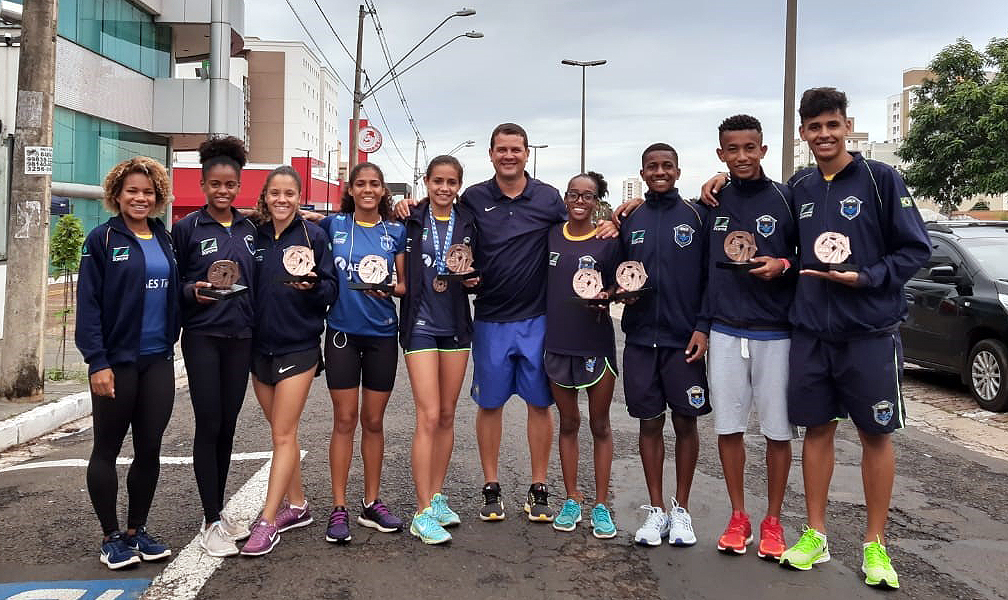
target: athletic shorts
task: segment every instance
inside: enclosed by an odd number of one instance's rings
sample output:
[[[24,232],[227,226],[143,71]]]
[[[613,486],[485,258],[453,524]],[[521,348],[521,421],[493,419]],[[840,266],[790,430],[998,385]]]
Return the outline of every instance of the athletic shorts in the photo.
[[[623,379],[625,400],[630,416],[640,419],[652,419],[661,416],[668,407],[675,415],[696,417],[712,412],[707,397],[707,379],[704,360],[700,359],[692,363],[686,363],[684,348],[652,347],[626,343],[623,356]]]
[[[373,391],[386,392],[391,391],[394,384],[398,362],[398,350],[395,336],[370,336],[349,334],[327,328],[324,345],[327,387],[331,390],[356,388],[360,386]]]
[[[772,440],[784,441],[796,438],[796,428],[789,422],[787,394],[790,339],[752,340],[711,330],[707,357],[710,388],[710,401],[713,411],[715,432],[719,435],[742,433],[746,431],[751,411],[755,406],[762,435]]]
[[[795,331],[792,335],[788,397],[789,418],[794,424],[802,426],[822,425],[834,420],[850,417],[858,429],[870,433],[889,433],[904,426],[905,408],[901,392],[903,354],[899,333],[894,333],[844,341],[829,341],[818,338],[806,332]]]
[[[561,387],[577,389],[586,389],[601,381],[607,372],[611,372],[614,378],[618,375],[615,358],[607,356],[576,356],[556,353],[545,351],[544,362],[548,380]]]
[[[511,396],[517,394],[529,404],[538,407],[549,407],[553,402],[543,362],[546,316],[541,316],[519,321],[502,323],[475,321],[472,342],[473,374],[471,393],[474,400],[480,408],[495,409],[504,405]]]
[[[251,373],[263,384],[274,386],[281,381],[292,376],[300,374],[312,369],[316,370],[315,377],[321,372],[321,353],[317,347],[312,349],[272,356],[253,352],[251,368]]]
[[[421,352],[437,351],[444,352],[470,351],[470,344],[460,344],[455,336],[436,336],[423,333],[413,333],[404,351],[405,355]]]

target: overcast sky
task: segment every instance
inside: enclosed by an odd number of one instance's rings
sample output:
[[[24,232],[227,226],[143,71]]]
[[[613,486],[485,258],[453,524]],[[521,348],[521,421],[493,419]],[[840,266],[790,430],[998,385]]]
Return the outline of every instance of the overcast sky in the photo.
[[[608,64],[587,70],[587,168],[604,173],[618,202],[621,179],[639,173],[641,150],[651,142],[666,141],[679,150],[682,173],[679,187],[684,196],[696,196],[701,183],[721,166],[715,154],[717,125],[727,116],[745,111],[761,120],[770,149],[763,165],[772,177],[780,178],[785,0],[709,1],[654,0],[631,2],[588,0],[513,1],[461,0],[375,0],[392,55],[397,60],[446,16],[465,5],[478,10],[475,16],[452,19],[413,55],[419,57],[455,35],[472,29],[485,33],[484,39],[459,39],[399,78],[430,158],[470,139],[477,143],[456,153],[466,167],[466,185],[492,176],[487,153],[489,132],[499,122],[514,121],[526,127],[532,144],[549,144],[538,152],[538,177],[562,189],[579,168],[581,69],[559,64],[562,59],[589,60],[606,59]],[[869,131],[872,140],[885,141],[885,97],[900,91],[902,70],[926,65],[940,49],[962,36],[981,48],[994,36],[1008,37],[1008,8],[1003,0],[848,0],[838,3],[821,0],[799,0],[797,90],[830,84],[847,92],[857,131]],[[364,106],[386,138],[384,148],[370,158],[383,167],[390,182],[410,179],[415,139],[392,85],[376,94],[390,127],[384,128],[370,99]],[[310,43],[285,2],[277,0],[246,0],[246,34],[268,39],[297,39]],[[290,0],[342,79],[353,86],[353,61],[340,47],[312,0]],[[356,42],[357,0],[318,0],[338,33],[352,52]],[[364,65],[373,80],[388,71],[370,18],[365,22]],[[343,90],[337,102],[344,138],[351,111],[351,96]],[[406,161],[395,151],[389,137],[396,140]]]

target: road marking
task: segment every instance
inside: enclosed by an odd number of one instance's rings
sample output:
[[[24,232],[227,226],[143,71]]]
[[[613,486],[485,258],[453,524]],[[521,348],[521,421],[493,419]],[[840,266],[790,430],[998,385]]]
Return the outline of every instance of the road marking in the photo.
[[[44,461],[22,464],[0,468],[0,473],[5,472],[43,468],[66,467],[88,467],[88,459],[64,459],[62,460]],[[231,455],[231,461],[260,460],[269,459],[272,455],[271,451],[263,452],[237,453]],[[185,457],[161,456],[160,463],[164,465],[188,465],[193,463],[193,458],[189,456]],[[132,463],[133,459],[129,457],[119,457],[116,461],[116,465],[127,465]]]
[[[172,562],[157,576],[141,598],[148,600],[185,600],[195,598],[205,583],[224,562],[224,558],[210,557],[199,547],[199,534],[189,544],[179,552]],[[228,502],[224,509],[230,519],[237,523],[248,524],[259,514],[266,493],[271,461],[263,465],[239,490]],[[300,454],[302,460],[307,453],[302,450]]]

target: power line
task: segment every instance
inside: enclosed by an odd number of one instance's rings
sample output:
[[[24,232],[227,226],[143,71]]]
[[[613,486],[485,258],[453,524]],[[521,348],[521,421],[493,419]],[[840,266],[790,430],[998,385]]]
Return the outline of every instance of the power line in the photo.
[[[352,61],[356,61],[355,56],[351,53],[338,34],[331,23],[328,17],[325,13],[317,0],[313,0],[315,4],[326,23],[329,27],[338,42],[351,60]]]
[[[410,110],[403,91],[397,76],[394,70],[394,65],[383,30],[381,26],[376,7],[373,0],[365,0],[370,12],[376,31],[384,57],[389,68],[393,83],[398,93],[399,99],[407,118],[409,124],[418,139],[422,139]]]
[[[315,46],[321,56],[328,66],[339,83],[352,95],[353,93],[351,89],[342,79],[320,46],[309,31],[289,0],[286,0],[286,3],[308,37]]]

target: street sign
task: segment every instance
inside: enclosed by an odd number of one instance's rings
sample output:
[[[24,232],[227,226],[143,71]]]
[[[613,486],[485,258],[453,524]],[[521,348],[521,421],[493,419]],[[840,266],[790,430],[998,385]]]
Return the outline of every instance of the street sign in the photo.
[[[381,148],[382,142],[382,136],[380,132],[372,126],[368,125],[360,129],[358,136],[358,147],[359,151],[370,154],[375,152]]]

